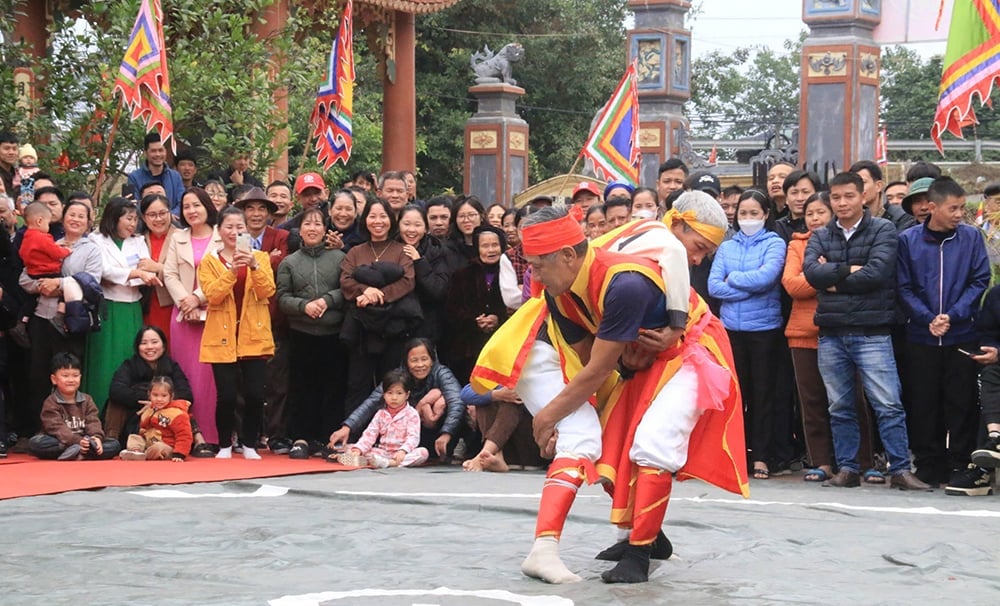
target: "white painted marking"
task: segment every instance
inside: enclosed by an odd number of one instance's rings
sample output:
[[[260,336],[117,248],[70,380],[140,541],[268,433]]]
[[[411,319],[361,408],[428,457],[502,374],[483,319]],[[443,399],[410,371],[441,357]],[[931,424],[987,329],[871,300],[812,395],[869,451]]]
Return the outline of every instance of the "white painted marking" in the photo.
[[[443,596],[472,597],[504,601],[523,606],[575,606],[573,601],[562,597],[549,595],[531,596],[515,594],[502,590],[455,590],[444,587],[440,587],[432,590],[397,590],[365,589],[346,591],[315,593],[292,596],[285,596],[268,602],[269,606],[317,606],[326,601],[357,597],[424,596]]]
[[[457,493],[415,492],[389,492],[367,491],[335,491],[335,494],[353,496],[374,496],[397,497],[416,497],[465,498],[482,499],[480,498],[501,499],[539,499],[542,493],[512,493],[506,494],[484,493]],[[593,498],[602,499],[607,499],[606,495],[577,495],[576,499],[589,499]]]
[[[979,518],[1000,518],[1000,511],[982,510],[944,510],[934,507],[896,507],[852,505],[834,502],[815,502],[811,503],[797,502],[769,501],[743,500],[695,497],[672,498],[673,501],[684,501],[696,503],[707,503],[728,504],[742,506],[785,506],[808,507],[824,507],[855,511],[864,511],[880,513],[897,513],[917,515],[932,515]]]
[[[283,496],[288,493],[289,488],[271,485],[261,485],[254,493],[192,493],[181,490],[173,489],[158,489],[139,491],[129,491],[129,494],[152,498],[166,498],[183,499],[206,498],[247,498],[270,497],[278,497]]]

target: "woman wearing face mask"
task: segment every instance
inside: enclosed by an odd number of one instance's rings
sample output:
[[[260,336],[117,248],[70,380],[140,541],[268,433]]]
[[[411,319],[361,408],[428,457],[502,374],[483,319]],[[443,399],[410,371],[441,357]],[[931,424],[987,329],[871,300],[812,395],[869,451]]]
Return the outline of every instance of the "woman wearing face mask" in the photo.
[[[732,239],[722,243],[714,259],[708,282],[709,294],[721,301],[721,319],[730,337],[737,374],[747,411],[746,420],[747,442],[750,446],[754,479],[769,478],[769,463],[775,458],[773,430],[777,417],[790,412],[776,409],[775,385],[778,378],[775,362],[783,337],[780,298],[780,280],[786,256],[786,244],[773,230],[775,213],[767,197],[760,191],[748,190],[739,197],[734,227],[739,231]]]

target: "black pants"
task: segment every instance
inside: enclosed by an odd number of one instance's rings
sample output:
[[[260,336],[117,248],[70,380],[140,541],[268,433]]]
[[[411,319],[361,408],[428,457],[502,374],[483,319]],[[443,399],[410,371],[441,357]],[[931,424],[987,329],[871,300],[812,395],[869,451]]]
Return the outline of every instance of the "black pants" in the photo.
[[[367,349],[364,338],[361,343],[350,348],[348,369],[349,373],[345,406],[348,414],[358,407],[371,393],[376,384],[380,383],[385,373],[402,365],[404,338],[385,338],[381,351],[377,353],[372,353]]]
[[[751,451],[751,460],[755,462],[773,461],[775,457],[774,439],[775,421],[778,415],[791,415],[786,402],[779,402],[776,397],[776,388],[779,366],[777,361],[783,335],[780,329],[755,332],[728,331],[744,405],[747,442]]]
[[[45,434],[37,434],[30,439],[28,445],[28,453],[41,459],[54,460],[58,458],[67,447],[60,442],[56,437]],[[102,441],[102,451],[101,455],[91,454],[85,457],[91,459],[108,460],[117,457],[122,449],[119,442],[114,439],[104,438]]]
[[[289,358],[289,345],[287,336],[281,337],[275,336],[275,354],[267,361],[267,379],[265,389],[264,434],[271,438],[288,436],[289,411],[287,410],[289,395],[289,381],[290,377]]]
[[[264,394],[267,372],[267,360],[262,358],[241,358],[237,362],[224,364],[212,363],[217,392],[216,423],[219,435],[219,445],[223,448],[232,446],[232,435],[235,424],[235,414],[239,396],[242,395],[245,403],[242,415],[242,422],[238,433],[241,443],[249,448],[256,444],[262,425]]]
[[[84,358],[85,348],[85,335],[62,335],[48,320],[32,315],[28,325],[28,332],[31,343],[30,358],[30,375],[31,397],[26,401],[14,404],[22,409],[15,415],[19,420],[19,424],[24,423],[17,431],[22,435],[32,435],[40,429],[40,415],[43,402],[51,393],[52,385],[50,377],[53,354],[60,352],[72,353],[86,365]]]
[[[975,448],[980,416],[977,394],[977,363],[957,351],[958,346],[968,351],[976,348],[976,344],[937,347],[909,343],[906,355],[908,366],[906,375],[910,385],[911,409],[908,414],[909,444],[919,476],[946,481],[951,470],[963,469],[970,463],[970,454]]]
[[[1000,363],[996,363],[985,367],[980,374],[981,392],[980,398],[982,407],[982,417],[984,425],[993,424],[1000,424]]]
[[[317,440],[325,444],[336,425],[344,416],[344,394],[347,377],[348,358],[346,348],[337,335],[313,335],[291,329],[287,343],[289,359],[288,436],[293,439]]]

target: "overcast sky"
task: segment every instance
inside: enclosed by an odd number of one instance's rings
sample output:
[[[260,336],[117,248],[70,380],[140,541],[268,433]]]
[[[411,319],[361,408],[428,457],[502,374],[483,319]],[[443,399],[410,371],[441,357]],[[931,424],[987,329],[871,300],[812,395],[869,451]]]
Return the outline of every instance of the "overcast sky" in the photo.
[[[797,38],[806,26],[801,20],[802,0],[705,0],[701,2],[694,0],[695,7],[701,4],[702,10],[691,25],[693,41],[692,50],[695,57],[717,50],[727,52],[741,46],[762,45],[780,49],[784,40]],[[910,45],[923,55],[944,54],[944,42]],[[936,5],[938,0],[921,0]]]

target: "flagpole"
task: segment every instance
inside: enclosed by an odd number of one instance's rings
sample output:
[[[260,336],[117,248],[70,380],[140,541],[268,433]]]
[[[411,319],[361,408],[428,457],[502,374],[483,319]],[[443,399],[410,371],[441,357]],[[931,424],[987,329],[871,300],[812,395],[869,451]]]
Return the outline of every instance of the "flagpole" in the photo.
[[[102,162],[100,166],[99,175],[96,184],[94,195],[94,203],[100,206],[100,199],[101,189],[104,183],[105,174],[117,129],[118,123],[124,100],[119,98],[119,103],[116,110],[111,128]]]
[[[581,150],[569,171],[566,175],[563,182],[557,191],[557,195],[560,195],[565,188],[573,174],[579,163],[583,155],[582,150]]]
[[[305,143],[302,155],[300,159],[296,173],[295,172],[296,177],[301,174],[311,146],[313,140],[312,136],[307,136],[307,140]]]

